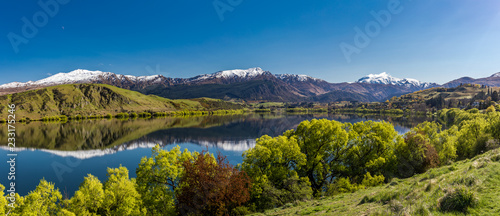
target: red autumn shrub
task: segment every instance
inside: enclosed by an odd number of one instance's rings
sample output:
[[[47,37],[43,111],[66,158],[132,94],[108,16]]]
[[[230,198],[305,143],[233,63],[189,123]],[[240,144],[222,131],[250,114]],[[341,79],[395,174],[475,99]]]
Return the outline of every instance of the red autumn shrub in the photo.
[[[233,209],[242,205],[250,199],[250,195],[249,191],[251,186],[250,179],[245,172],[237,169],[228,163],[225,156],[218,154],[217,159],[203,151],[194,161],[185,161],[183,164],[185,171],[180,180],[181,188],[177,191],[178,211],[183,215],[229,215]]]

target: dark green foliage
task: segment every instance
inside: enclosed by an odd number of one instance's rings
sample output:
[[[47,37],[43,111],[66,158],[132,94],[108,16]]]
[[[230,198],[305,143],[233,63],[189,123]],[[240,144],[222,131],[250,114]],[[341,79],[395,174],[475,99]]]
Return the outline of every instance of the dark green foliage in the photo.
[[[115,115],[115,118],[120,119],[128,119],[129,118],[129,114],[127,113],[119,113]]]
[[[151,118],[152,116],[152,114],[148,112],[141,112],[143,113],[139,113],[138,116],[141,118]]]
[[[440,210],[446,212],[460,212],[467,213],[468,209],[476,206],[478,202],[474,194],[475,193],[464,187],[459,187],[454,189],[453,189],[448,192],[438,201]]]

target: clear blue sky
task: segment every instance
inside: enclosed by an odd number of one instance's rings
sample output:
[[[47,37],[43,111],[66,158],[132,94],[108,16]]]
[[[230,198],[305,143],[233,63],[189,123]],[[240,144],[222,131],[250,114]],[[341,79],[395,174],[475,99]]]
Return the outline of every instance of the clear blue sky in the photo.
[[[322,0],[314,1],[280,0],[269,1],[259,0],[232,0],[240,5],[231,6],[228,0],[218,0],[219,10],[231,9],[222,13],[222,20],[213,4],[214,0],[177,0],[117,1],[71,0],[66,4],[58,4],[59,10],[49,16],[34,0],[19,0],[0,2],[0,70],[1,74],[0,83],[19,81],[37,80],[59,72],[67,72],[78,68],[136,75],[150,75],[158,73],[172,77],[188,77],[227,69],[261,67],[274,73],[306,74],[333,82],[353,81],[366,74],[385,72],[397,77],[405,77],[441,83],[463,76],[484,77],[500,71],[500,0],[467,1],[463,0],[401,0],[397,11],[386,25],[371,28],[373,37],[352,55],[348,63],[340,47],[341,42],[354,45],[355,27],[362,29],[377,20],[369,12],[389,11],[388,0],[367,1],[363,0]],[[23,16],[33,24],[33,17],[37,18],[36,34],[25,29],[23,35]],[[18,53],[13,48],[12,37],[16,39]]]

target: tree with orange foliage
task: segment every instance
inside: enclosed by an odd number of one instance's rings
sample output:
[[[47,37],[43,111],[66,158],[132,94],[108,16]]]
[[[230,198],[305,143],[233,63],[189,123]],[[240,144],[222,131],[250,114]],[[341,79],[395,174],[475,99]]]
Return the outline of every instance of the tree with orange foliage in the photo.
[[[178,210],[181,215],[229,215],[233,209],[239,207],[250,199],[250,190],[251,184],[250,179],[245,172],[237,169],[228,163],[225,156],[222,156],[219,152],[216,159],[204,151],[193,161],[184,161],[183,166],[185,171],[180,180],[180,187],[177,192]]]

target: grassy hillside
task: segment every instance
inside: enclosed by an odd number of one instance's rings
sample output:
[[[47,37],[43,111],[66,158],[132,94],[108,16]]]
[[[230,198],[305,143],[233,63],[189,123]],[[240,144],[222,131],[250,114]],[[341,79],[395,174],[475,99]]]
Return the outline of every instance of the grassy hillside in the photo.
[[[15,104],[17,108],[16,113],[17,120],[24,117],[35,119],[46,116],[61,115],[103,115],[108,113],[115,114],[122,112],[160,112],[182,110],[200,110],[223,109],[237,109],[242,107],[240,105],[213,99],[206,98],[183,100],[173,100],[151,95],[145,95],[138,92],[123,89],[109,85],[99,84],[71,84],[49,87],[41,89],[1,96],[0,103],[4,105],[11,104]],[[8,107],[4,106],[0,108],[0,115],[5,115]]]
[[[469,208],[467,214],[476,215],[497,215],[500,211],[500,191],[498,187],[500,183],[500,148],[467,160],[456,162],[450,165],[432,169],[424,173],[405,179],[393,179],[390,183],[380,186],[366,189],[351,193],[340,194],[332,197],[326,197],[316,200],[289,204],[284,207],[270,210],[258,215],[379,215],[463,215],[462,211],[443,211],[440,207],[440,201],[451,200],[443,198],[457,190],[462,189],[472,195],[471,199],[476,201],[475,207]],[[460,198],[451,204],[458,204],[462,201],[467,201],[467,197],[454,196]]]
[[[455,100],[472,99],[481,92],[487,93],[489,88],[484,88],[479,85],[465,85],[461,86],[452,88],[434,88],[423,90],[408,94],[402,96],[397,99],[398,102],[416,102],[423,101],[439,97],[443,97],[444,100]],[[500,87],[491,87],[491,91],[499,91]]]

